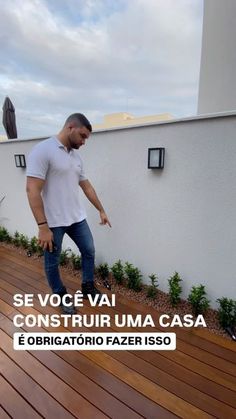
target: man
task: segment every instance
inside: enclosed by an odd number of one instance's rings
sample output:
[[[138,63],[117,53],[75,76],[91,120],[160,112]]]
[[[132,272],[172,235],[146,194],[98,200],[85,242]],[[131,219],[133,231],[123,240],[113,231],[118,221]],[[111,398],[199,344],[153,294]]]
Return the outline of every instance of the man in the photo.
[[[39,228],[38,240],[44,251],[44,261],[46,277],[53,293],[59,294],[62,298],[67,292],[59,273],[59,260],[63,237],[65,233],[73,240],[80,250],[82,261],[82,293],[86,299],[88,294],[94,296],[101,293],[94,285],[94,264],[95,252],[92,234],[87,223],[85,211],[80,201],[78,184],[82,189],[85,195],[100,213],[101,225],[111,225],[102,205],[93,187],[85,175],[81,158],[77,150],[88,140],[92,129],[91,124],[83,114],[75,113],[68,117],[62,129],[57,136],[52,137],[37,144],[30,153],[27,164],[27,193],[30,206]],[[73,305],[69,307],[60,301],[64,313],[72,315],[75,311]]]

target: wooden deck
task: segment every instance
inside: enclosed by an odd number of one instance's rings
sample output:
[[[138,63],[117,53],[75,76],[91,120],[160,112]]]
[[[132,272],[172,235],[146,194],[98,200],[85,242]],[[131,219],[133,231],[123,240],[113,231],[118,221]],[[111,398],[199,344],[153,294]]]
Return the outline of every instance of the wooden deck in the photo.
[[[137,418],[170,419],[176,417],[191,419],[196,418],[222,418],[229,419],[236,418],[236,344],[200,329],[188,331],[181,329],[174,330],[177,334],[177,351],[31,351],[13,351],[12,338],[14,332],[35,331],[55,331],[55,328],[15,328],[12,319],[15,314],[57,313],[58,309],[47,306],[43,308],[35,301],[34,308],[14,308],[12,296],[17,293],[48,293],[41,261],[33,260],[1,246],[0,251],[0,418],[30,419],[43,417],[52,419],[69,418],[97,419],[102,418],[133,419]],[[158,313],[154,310],[137,304],[119,296],[115,308],[92,308],[87,304],[78,311],[82,313],[108,313],[113,316],[116,312],[133,314],[142,313],[151,313],[154,319],[158,319]],[[64,274],[64,279],[69,291],[73,292],[79,288],[78,279]],[[77,329],[59,327],[56,331],[79,331]],[[88,329],[92,331],[117,331],[115,327],[111,329]],[[139,328],[128,331],[141,331]],[[83,327],[80,331],[89,331]]]

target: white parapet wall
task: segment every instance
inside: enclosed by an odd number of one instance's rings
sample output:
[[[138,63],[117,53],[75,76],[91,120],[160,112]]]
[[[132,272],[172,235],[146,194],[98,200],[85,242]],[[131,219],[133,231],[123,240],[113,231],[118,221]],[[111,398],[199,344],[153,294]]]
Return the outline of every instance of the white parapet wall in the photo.
[[[212,306],[216,306],[215,300],[223,296],[235,298],[236,294],[235,278],[236,266],[236,224],[235,220],[236,206],[236,143],[235,139],[236,125],[236,113],[199,117],[129,128],[112,129],[93,133],[81,151],[87,174],[103,203],[112,224],[112,228],[99,226],[99,215],[89,202],[85,200],[88,216],[88,220],[95,238],[97,263],[106,262],[110,265],[119,259],[132,263],[142,271],[144,282],[149,282],[148,275],[154,273],[158,275],[161,290],[167,291],[168,287],[167,279],[177,270],[183,280],[184,297],[187,296],[192,285],[205,284]],[[0,196],[6,196],[0,207],[0,222],[12,233],[17,230],[32,237],[38,232],[27,202],[25,187],[25,171],[15,167],[14,154],[25,154],[26,158],[32,146],[41,140],[8,141],[0,144]],[[147,168],[148,149],[152,147],[166,147],[165,166],[163,170],[152,170]],[[71,246],[71,242],[66,239],[63,247]]]

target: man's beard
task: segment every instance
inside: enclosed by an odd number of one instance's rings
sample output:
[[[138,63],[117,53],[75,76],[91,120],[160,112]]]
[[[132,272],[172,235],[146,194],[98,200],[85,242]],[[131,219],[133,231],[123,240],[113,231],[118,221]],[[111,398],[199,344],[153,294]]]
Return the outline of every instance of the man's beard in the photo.
[[[68,138],[69,138],[69,145],[70,149],[79,149],[79,148],[81,144],[74,142],[73,137],[72,139],[70,135]]]

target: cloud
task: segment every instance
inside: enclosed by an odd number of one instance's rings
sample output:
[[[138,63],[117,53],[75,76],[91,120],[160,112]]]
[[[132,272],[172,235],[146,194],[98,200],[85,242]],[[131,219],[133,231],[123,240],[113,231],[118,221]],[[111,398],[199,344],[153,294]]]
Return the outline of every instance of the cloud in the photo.
[[[195,114],[196,108],[200,60],[202,13],[202,0],[132,0],[127,1],[97,0],[72,0],[68,2],[60,0],[14,0],[7,2],[0,0],[1,14],[0,39],[1,43],[0,84],[0,99],[3,103],[5,94],[9,96],[13,102],[17,111],[18,131],[21,137],[48,135],[57,131],[69,112],[82,111],[94,122],[99,122],[104,114],[113,112],[126,111],[139,115],[168,112],[181,116]]]

